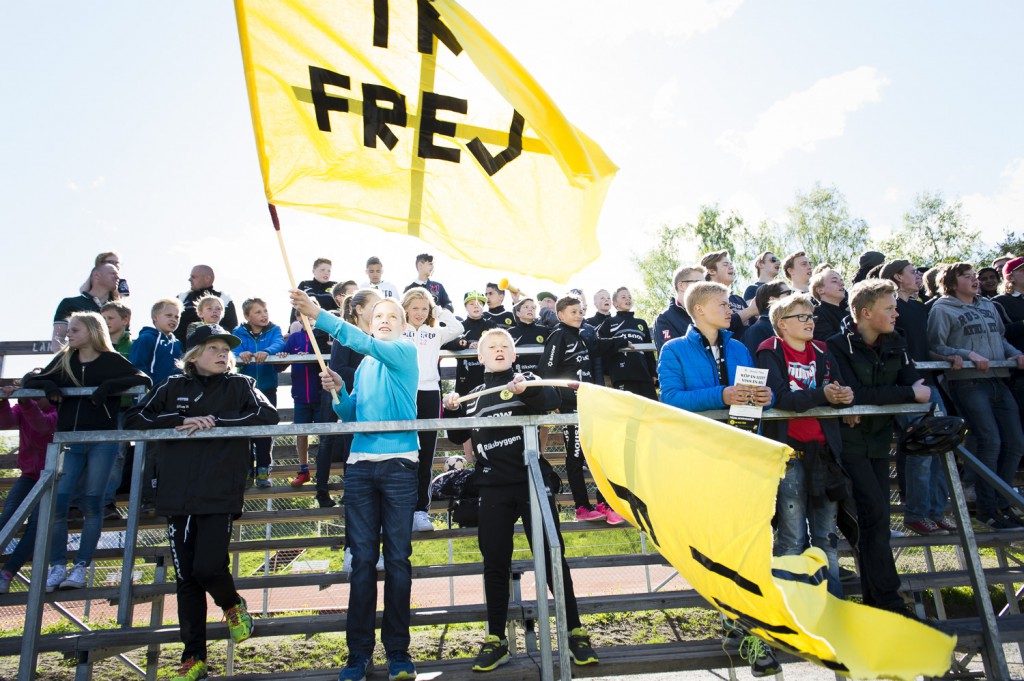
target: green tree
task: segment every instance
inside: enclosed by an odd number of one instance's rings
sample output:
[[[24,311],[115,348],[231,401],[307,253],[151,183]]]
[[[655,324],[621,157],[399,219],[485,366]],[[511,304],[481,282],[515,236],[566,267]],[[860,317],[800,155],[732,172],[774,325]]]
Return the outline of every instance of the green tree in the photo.
[[[659,227],[656,237],[655,245],[640,255],[634,253],[631,258],[634,267],[641,276],[644,285],[640,290],[634,291],[635,311],[637,316],[653,324],[656,317],[663,311],[674,294],[672,287],[672,274],[681,263],[679,256],[681,246],[693,233],[690,225],[671,226],[664,224]]]
[[[914,207],[903,216],[903,226],[886,239],[878,243],[878,249],[886,255],[887,259],[902,258],[909,260],[918,266],[932,266],[945,262],[970,261],[981,252],[982,246],[979,231],[969,229],[961,201],[947,202],[940,192],[931,193],[926,191],[915,196]]]
[[[834,186],[824,187],[819,181],[806,193],[797,192],[794,204],[788,208],[790,221],[787,229],[788,235],[808,256],[816,264],[827,262],[840,271],[849,274],[854,270],[857,259],[868,243],[869,233],[868,225],[863,219],[851,217],[845,196]]]

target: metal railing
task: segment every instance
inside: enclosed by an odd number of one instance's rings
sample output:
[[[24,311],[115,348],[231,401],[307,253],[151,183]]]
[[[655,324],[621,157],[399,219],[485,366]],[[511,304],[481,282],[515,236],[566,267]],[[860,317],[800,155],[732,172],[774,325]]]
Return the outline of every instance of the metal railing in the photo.
[[[336,423],[220,428],[188,435],[172,430],[61,432],[47,449],[46,464],[38,482],[7,525],[0,529],[0,549],[7,544],[37,504],[39,515],[18,679],[32,679],[38,656],[49,548],[56,503],[56,485],[63,467],[63,446],[72,443],[136,441],[118,607],[117,622],[123,630],[133,627],[133,572],[139,526],[145,452],[147,442],[213,438],[438,430],[453,426],[451,418],[369,423]],[[574,414],[521,417],[487,418],[459,418],[458,428],[523,427],[532,513],[543,522],[533,524],[533,546],[547,546],[550,553],[560,676],[563,681],[572,678],[568,655],[568,639],[559,536],[546,496],[540,468],[537,425],[574,425],[579,422]],[[941,456],[980,620],[985,664],[989,674],[1004,679],[1008,673],[996,620],[953,452]],[[552,681],[554,672],[547,594],[547,566],[543,551],[534,552],[542,679]],[[826,406],[799,413],[770,409],[763,412],[762,419],[785,419],[797,417],[833,418],[854,415],[891,414],[923,414],[932,407],[928,404],[854,406],[838,410]],[[1024,512],[1024,499],[962,446],[957,451],[965,465]],[[11,397],[42,397],[42,391],[16,391]],[[699,414],[708,418],[726,419],[727,410]],[[66,395],[90,394],[91,389],[64,389]],[[935,369],[950,368],[947,363],[936,363]]]

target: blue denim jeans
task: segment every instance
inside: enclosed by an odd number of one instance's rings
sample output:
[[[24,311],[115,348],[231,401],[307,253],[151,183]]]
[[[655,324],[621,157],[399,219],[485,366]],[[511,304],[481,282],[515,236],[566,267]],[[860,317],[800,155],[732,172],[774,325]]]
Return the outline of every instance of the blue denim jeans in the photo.
[[[904,522],[928,519],[936,520],[943,517],[948,498],[948,489],[943,471],[943,463],[940,457],[932,456],[910,456],[905,456],[905,479],[906,489]],[[937,388],[931,387],[930,402],[936,404],[935,415],[943,415],[948,413]],[[897,416],[896,422],[900,428],[906,428],[921,417],[904,419]]]
[[[969,428],[974,431],[977,443],[975,456],[1004,481],[1012,485],[1013,478],[1024,450],[1024,439],[1018,407],[1007,385],[1000,379],[949,380],[947,384],[952,392]],[[984,517],[1009,508],[1009,502],[996,492],[994,488],[978,478],[976,482],[978,515]]]
[[[39,506],[37,505],[30,514],[28,525],[6,562],[3,569],[15,575],[32,554],[38,521]],[[5,500],[2,513],[0,513],[0,528],[4,527],[37,482],[37,480],[23,476],[15,480]]]
[[[417,500],[418,462],[394,458],[380,461],[361,461],[347,467],[344,478],[344,502],[347,536],[352,555],[352,569],[349,580],[349,605],[346,623],[346,637],[350,655],[372,655],[375,641],[375,617],[377,598],[377,580],[376,565],[379,555],[379,544],[382,536],[385,571],[384,580],[384,606],[381,637],[386,653],[408,651],[410,641],[411,555],[411,537],[413,517]]]
[[[788,462],[785,475],[779,486],[777,497],[777,531],[774,550],[775,555],[801,555],[808,545],[808,524],[810,528],[810,544],[824,551],[828,561],[828,592],[842,599],[842,587],[839,579],[837,517],[837,502],[827,501],[819,509],[811,506],[805,481],[805,473],[802,461],[794,458]]]
[[[53,533],[51,538],[50,565],[65,565],[67,561],[67,548],[68,532],[67,513],[70,501],[75,492],[79,479],[85,477],[85,494],[82,500],[83,511],[85,518],[76,562],[90,563],[102,530],[103,518],[103,502],[112,467],[118,453],[119,445],[115,442],[71,444],[65,453],[62,476],[58,485]]]

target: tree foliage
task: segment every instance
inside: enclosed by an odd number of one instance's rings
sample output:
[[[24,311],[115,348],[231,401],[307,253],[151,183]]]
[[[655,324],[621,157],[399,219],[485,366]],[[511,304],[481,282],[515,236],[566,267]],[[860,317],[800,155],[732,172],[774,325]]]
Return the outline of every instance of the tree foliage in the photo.
[[[788,237],[805,251],[814,264],[829,262],[835,269],[848,274],[855,269],[858,257],[866,249],[869,239],[868,224],[861,218],[851,217],[845,196],[834,186],[826,187],[817,182],[807,193],[797,192],[794,203],[788,208],[789,220],[787,227]]]
[[[640,273],[643,283],[642,289],[633,292],[636,315],[652,324],[674,294],[672,288],[672,274],[681,263],[680,256],[681,245],[689,235],[689,225],[674,226],[662,224],[657,231],[655,245],[640,255],[634,253],[631,257],[634,268]]]
[[[970,229],[960,201],[947,202],[939,191],[934,193],[924,191],[915,196],[913,208],[903,215],[904,225],[889,238],[879,242],[878,248],[889,259],[904,258],[919,266],[931,267],[937,264],[961,261],[970,261],[980,254],[982,246],[979,232]]]

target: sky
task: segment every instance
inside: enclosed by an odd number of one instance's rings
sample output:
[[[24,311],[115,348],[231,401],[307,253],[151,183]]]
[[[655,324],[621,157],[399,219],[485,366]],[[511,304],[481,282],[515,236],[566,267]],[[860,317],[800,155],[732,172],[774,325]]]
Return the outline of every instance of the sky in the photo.
[[[465,0],[461,3],[523,63],[574,124],[598,142],[619,167],[597,229],[603,255],[564,285],[461,264],[414,239],[292,210],[282,210],[290,259],[299,278],[305,278],[316,256],[332,258],[335,280],[361,279],[367,256],[383,258],[386,278],[402,286],[413,279],[415,253],[435,252],[435,277],[456,295],[505,275],[525,291],[611,288],[639,283],[630,257],[651,247],[658,225],[693,222],[701,205],[715,202],[753,222],[784,219],[787,204],[818,181],[835,185],[846,195],[852,215],[865,219],[877,238],[898,227],[918,191],[938,191],[962,202],[970,224],[991,244],[1010,231],[1024,232],[1024,134],[1020,123],[1024,100],[1024,43],[1019,38],[1024,4],[1009,1],[977,3],[932,1],[829,3],[805,1],[679,0],[628,3],[594,0],[500,2]],[[272,319],[285,320],[287,279],[269,222],[255,148],[232,3],[195,0],[169,3],[113,1],[9,3],[0,11],[0,86],[5,96],[0,112],[0,190],[8,294],[0,297],[0,340],[48,339],[55,305],[84,282],[97,252],[117,250],[131,288],[135,331],[147,323],[152,301],[187,290],[190,267],[201,262],[215,267],[216,285],[238,301],[255,294],[268,300]],[[7,362],[4,377],[20,374],[25,364]]]

